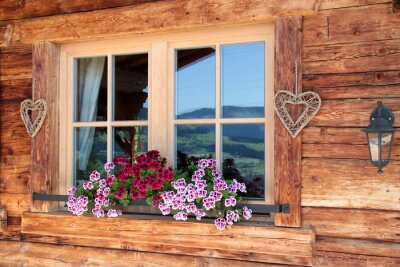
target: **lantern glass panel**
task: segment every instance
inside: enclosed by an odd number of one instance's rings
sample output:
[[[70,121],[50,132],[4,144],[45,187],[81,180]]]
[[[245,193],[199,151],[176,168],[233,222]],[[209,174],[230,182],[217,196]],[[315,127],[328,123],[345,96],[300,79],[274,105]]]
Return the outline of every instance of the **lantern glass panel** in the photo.
[[[369,132],[368,134],[367,132],[369,143],[369,148],[372,162],[378,162],[379,160],[379,136],[378,132]]]
[[[382,132],[381,135],[381,146],[382,160],[383,160],[386,165],[390,159],[391,148],[392,142],[393,132]]]

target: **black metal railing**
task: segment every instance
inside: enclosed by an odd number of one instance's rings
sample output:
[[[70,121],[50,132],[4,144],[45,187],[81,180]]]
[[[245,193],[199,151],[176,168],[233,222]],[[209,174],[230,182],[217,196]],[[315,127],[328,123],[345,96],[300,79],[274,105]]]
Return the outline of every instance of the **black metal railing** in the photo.
[[[238,204],[237,206],[240,208],[244,206],[246,206],[251,209],[255,213],[263,214],[276,213],[290,213],[290,208],[289,204],[271,204],[273,205],[267,204]],[[34,192],[33,194],[32,192],[32,199],[34,200],[49,201],[53,201],[64,202],[68,201],[68,195],[43,194]],[[138,201],[134,203],[144,204],[145,204],[145,201],[142,202]]]

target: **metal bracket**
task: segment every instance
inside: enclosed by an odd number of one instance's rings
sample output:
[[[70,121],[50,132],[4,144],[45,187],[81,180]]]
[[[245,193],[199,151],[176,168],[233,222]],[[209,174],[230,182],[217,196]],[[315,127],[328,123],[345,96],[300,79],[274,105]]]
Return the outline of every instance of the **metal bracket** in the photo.
[[[259,213],[263,214],[270,213],[290,213],[290,205],[288,204],[265,205],[263,204],[238,204],[237,207],[241,208],[245,206],[247,206],[250,210],[251,208],[254,213]],[[53,201],[64,202],[68,201],[68,195],[62,195],[44,194],[33,192],[32,195],[32,200]]]

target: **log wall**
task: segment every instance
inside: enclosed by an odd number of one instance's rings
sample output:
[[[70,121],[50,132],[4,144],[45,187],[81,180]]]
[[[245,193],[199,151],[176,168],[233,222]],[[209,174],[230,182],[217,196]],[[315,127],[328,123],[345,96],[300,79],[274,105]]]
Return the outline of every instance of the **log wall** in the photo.
[[[0,207],[7,211],[7,228],[0,232],[0,265],[55,266],[65,265],[150,266],[271,266],[275,263],[291,265],[309,265],[308,256],[313,255],[312,264],[316,266],[400,266],[400,130],[396,135],[391,163],[380,176],[369,163],[366,140],[362,128],[368,126],[368,118],[377,100],[381,100],[395,112],[396,126],[400,127],[400,13],[393,13],[392,0],[305,0],[301,1],[255,0],[244,1],[234,0],[173,0],[169,1],[137,0],[122,1],[44,0],[17,1],[7,0],[0,2],[0,146],[1,150],[0,171]],[[28,187],[32,166],[31,143],[19,115],[19,105],[26,98],[32,97],[32,42],[45,41],[62,42],[146,33],[174,29],[256,21],[273,22],[276,16],[303,15],[303,89],[319,93],[323,101],[321,109],[302,134],[301,200],[303,225],[314,229],[316,236],[315,251],[304,249],[303,255],[306,260],[298,260],[282,254],[277,262],[277,253],[287,247],[284,242],[271,249],[275,254],[262,251],[256,261],[248,260],[254,250],[251,237],[247,247],[225,249],[232,257],[200,252],[190,256],[183,255],[182,251],[163,253],[162,243],[158,253],[133,251],[125,247],[93,248],[99,245],[73,244],[74,237],[69,232],[55,240],[50,228],[39,238],[35,227],[45,221],[28,214],[22,219],[24,212],[30,210],[32,204]],[[297,238],[286,238],[294,251]],[[22,221],[25,232],[20,230]]]

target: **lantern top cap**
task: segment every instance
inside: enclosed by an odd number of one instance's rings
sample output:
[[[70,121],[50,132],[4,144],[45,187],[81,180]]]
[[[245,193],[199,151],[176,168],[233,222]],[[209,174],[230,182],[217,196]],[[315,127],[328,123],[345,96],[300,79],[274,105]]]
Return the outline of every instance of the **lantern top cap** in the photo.
[[[393,132],[396,130],[392,126],[394,122],[394,116],[390,109],[383,105],[382,101],[378,101],[377,106],[371,114],[370,117],[370,122],[369,126],[365,129],[365,132]]]

